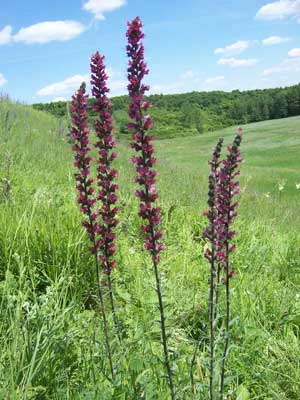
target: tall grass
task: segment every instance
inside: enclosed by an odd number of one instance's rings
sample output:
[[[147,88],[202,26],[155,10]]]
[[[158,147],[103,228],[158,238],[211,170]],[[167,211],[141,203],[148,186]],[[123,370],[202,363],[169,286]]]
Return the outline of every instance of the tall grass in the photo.
[[[95,310],[96,287],[89,273],[93,268],[86,250],[88,243],[84,230],[78,230],[81,218],[75,202],[76,193],[73,188],[72,156],[66,137],[59,135],[59,122],[50,116],[6,100],[0,102],[0,177],[6,177],[6,149],[12,154],[11,176],[12,196],[1,200],[0,223],[0,398],[25,399],[168,399],[168,389],[163,377],[159,324],[152,321],[156,318],[156,295],[151,282],[151,264],[144,256],[138,231],[140,222],[136,212],[139,202],[130,195],[134,191],[133,172],[127,168],[131,152],[127,141],[120,139],[118,167],[120,174],[121,223],[118,228],[118,267],[115,271],[115,288],[117,311],[126,333],[122,351],[116,342],[112,343],[120,372],[113,386],[102,375],[109,370],[102,346],[90,347],[91,342],[102,343],[101,315]],[[299,261],[299,192],[294,184],[299,181],[298,164],[300,118],[287,119],[245,126],[243,153],[246,162],[242,166],[240,218],[236,223],[237,234],[237,251],[232,255],[238,278],[232,280],[231,307],[236,318],[231,324],[232,349],[227,364],[225,390],[228,399],[299,399],[300,266]],[[191,394],[189,378],[190,361],[198,338],[203,336],[202,349],[207,347],[208,323],[206,310],[207,302],[207,264],[203,258],[202,231],[206,222],[198,213],[206,208],[207,162],[216,139],[221,135],[228,144],[234,128],[199,137],[157,141],[159,174],[158,183],[162,203],[166,250],[160,264],[169,324],[173,329],[169,341],[179,399],[207,398],[208,389],[207,360],[198,353],[194,374],[196,395]],[[4,128],[3,116],[8,109],[11,128],[8,136]],[[284,179],[288,182],[279,197],[278,182]]]

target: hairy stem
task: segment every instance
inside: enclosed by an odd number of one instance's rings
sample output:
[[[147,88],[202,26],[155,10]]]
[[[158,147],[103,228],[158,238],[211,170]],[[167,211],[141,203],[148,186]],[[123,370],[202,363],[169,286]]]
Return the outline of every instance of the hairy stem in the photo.
[[[97,251],[95,253],[95,262],[97,281],[98,295],[100,303],[100,308],[102,313],[103,323],[103,330],[105,339],[107,354],[108,357],[111,374],[112,380],[115,378],[113,366],[112,355],[109,337],[108,332],[108,325],[105,308],[103,297],[101,284],[100,277],[100,270]]]
[[[168,380],[171,398],[173,400],[175,399],[175,393],[173,381],[173,376],[170,364],[168,347],[166,330],[165,321],[164,309],[162,297],[161,286],[160,276],[158,271],[158,267],[157,263],[153,260],[153,266],[155,274],[156,286],[156,290],[158,298],[160,317],[161,332],[163,349],[164,353],[164,361],[168,377]]]
[[[202,337],[201,339],[198,340],[195,346],[194,352],[193,355],[191,362],[190,369],[190,377],[192,392],[194,395],[196,394],[194,378],[193,369],[195,364],[197,353],[199,349],[201,344],[203,341]]]
[[[112,281],[111,274],[108,275],[108,280],[109,294],[110,304],[113,320],[115,327],[117,333],[120,340],[119,333],[119,325],[117,316],[116,312],[114,299],[112,287]]]
[[[215,286],[215,299],[214,316],[214,320],[218,319],[217,318],[218,309],[219,303],[220,287],[221,279],[221,268],[219,263],[218,262],[217,270]]]
[[[114,378],[114,372],[112,359],[112,355],[109,337],[108,330],[108,325],[105,308],[100,278],[100,268],[99,264],[97,247],[96,238],[94,234],[92,241],[95,250],[94,255],[95,262],[95,266],[97,281],[97,286],[98,296],[100,303],[100,309],[102,314],[103,324],[103,329],[106,347],[107,353],[111,374],[112,381]],[[90,227],[93,228],[93,222],[91,214],[91,209],[89,208],[87,212],[88,219]],[[87,194],[87,190],[86,179],[83,184],[84,190]]]
[[[215,279],[214,274],[215,250],[214,245],[212,245],[211,260],[210,282],[209,299],[209,314],[210,336],[210,355],[209,378],[209,388],[210,400],[213,400],[213,389],[214,367],[214,358],[215,338],[215,334],[214,330],[215,326],[214,320],[215,322],[214,295],[214,283]]]
[[[224,390],[225,365],[227,360],[229,343],[229,334],[230,312],[230,291],[229,282],[230,278],[229,273],[229,244],[227,239],[225,245],[225,274],[226,296],[226,305],[225,328],[224,348],[223,352],[220,376],[220,385],[219,400],[223,400]],[[229,210],[228,212],[228,218],[229,216]],[[228,231],[228,225],[227,227]]]

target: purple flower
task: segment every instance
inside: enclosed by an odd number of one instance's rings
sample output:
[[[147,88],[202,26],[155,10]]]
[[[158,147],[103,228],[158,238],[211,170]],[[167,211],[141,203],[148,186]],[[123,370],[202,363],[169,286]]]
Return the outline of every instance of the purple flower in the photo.
[[[220,139],[213,154],[212,161],[209,162],[211,166],[211,172],[209,178],[209,198],[208,200],[209,210],[205,213],[209,221],[209,227],[204,230],[203,234],[211,243],[212,250],[206,250],[205,257],[211,262],[211,257],[215,258],[212,268],[216,268],[217,263],[222,269],[226,269],[226,265],[228,265],[228,254],[234,250],[235,246],[228,243],[235,237],[235,232],[231,228],[234,219],[237,215],[238,202],[233,202],[234,197],[239,193],[239,182],[234,179],[239,175],[238,164],[242,161],[240,153],[240,146],[242,138],[242,130],[239,129],[232,146],[227,147],[228,154],[225,160],[219,161],[221,148],[223,139]],[[228,271],[229,277],[234,275],[233,271]]]
[[[89,142],[89,138],[90,132],[87,125],[87,107],[88,95],[86,95],[86,86],[83,82],[78,91],[72,97],[71,107],[72,125],[70,135],[74,142],[74,144],[72,148],[75,153],[75,158],[74,165],[78,171],[75,175],[75,178],[77,182],[76,188],[78,192],[77,201],[80,206],[80,210],[88,218],[81,224],[86,228],[89,238],[93,244],[96,242],[96,235],[99,228],[93,211],[93,207],[96,201],[94,195],[93,180],[90,176],[90,165],[92,158],[88,155],[90,151]],[[94,252],[94,244],[90,251]]]
[[[232,146],[227,147],[227,158],[221,161],[220,158],[223,139],[220,139],[213,153],[212,161],[209,162],[211,169],[209,177],[209,183],[208,200],[209,210],[205,212],[209,222],[208,226],[203,233],[204,238],[208,239],[210,246],[205,252],[205,257],[209,261],[210,265],[209,315],[210,337],[210,360],[209,385],[210,399],[213,399],[213,389],[215,378],[215,348],[216,344],[215,340],[216,320],[219,310],[220,286],[222,282],[225,286],[225,300],[226,308],[224,320],[225,326],[223,355],[221,364],[219,389],[220,399],[223,399],[225,364],[229,347],[230,297],[229,281],[235,274],[234,270],[229,270],[229,256],[236,246],[230,243],[235,234],[231,227],[233,220],[237,215],[237,211],[238,201],[233,202],[234,197],[239,191],[239,182],[234,179],[239,175],[238,165],[241,161],[240,150],[240,146],[242,138],[242,130],[239,129]]]
[[[116,249],[114,242],[116,237],[114,230],[118,223],[117,217],[118,209],[115,205],[118,199],[116,192],[120,186],[114,182],[117,175],[116,169],[112,168],[112,162],[118,155],[114,152],[115,142],[113,138],[113,124],[111,112],[112,105],[107,96],[109,90],[106,85],[108,77],[105,71],[104,57],[97,52],[91,57],[91,76],[92,94],[95,98],[93,105],[94,111],[98,114],[99,118],[93,122],[97,138],[95,146],[98,150],[97,184],[99,189],[98,193],[98,197],[102,205],[97,212],[99,219],[99,227],[98,232],[100,239],[98,242],[98,247],[101,253],[99,260],[101,261],[103,272],[109,275],[111,271],[116,265],[116,261],[113,259]]]
[[[152,143],[153,137],[148,134],[148,130],[153,127],[153,122],[150,115],[147,112],[151,105],[150,101],[145,101],[144,96],[149,87],[142,83],[143,77],[149,73],[147,66],[144,60],[144,49],[142,41],[144,35],[142,31],[142,22],[137,16],[132,22],[128,23],[127,38],[128,36],[127,54],[129,58],[128,69],[128,90],[131,101],[129,107],[129,116],[134,121],[127,125],[129,129],[133,130],[132,143],[132,147],[138,154],[131,159],[136,167],[136,181],[141,189],[136,191],[136,195],[140,200],[139,216],[144,220],[141,230],[145,234],[144,248],[149,251],[152,257],[154,271],[156,282],[156,289],[160,314],[161,333],[164,356],[164,362],[166,369],[171,397],[172,400],[175,400],[175,392],[169,356],[166,331],[164,309],[161,288],[161,280],[158,268],[158,264],[160,260],[159,255],[165,246],[160,241],[163,235],[160,229],[161,219],[161,211],[159,207],[155,207],[154,203],[158,197],[156,186],[156,172],[153,168],[156,162],[154,156],[154,149]]]
[[[128,75],[129,80],[128,89],[131,100],[129,107],[129,115],[134,122],[128,123],[128,128],[133,130],[132,143],[132,147],[139,155],[133,157],[132,161],[136,166],[136,182],[141,186],[141,190],[136,190],[136,195],[140,200],[140,207],[139,214],[145,223],[142,228],[142,232],[150,232],[145,238],[144,247],[150,252],[155,263],[159,262],[159,254],[164,248],[163,244],[159,241],[162,237],[162,233],[159,227],[161,220],[161,210],[153,204],[158,197],[155,180],[157,173],[153,168],[156,163],[156,158],[153,156],[155,152],[152,143],[153,137],[148,135],[148,131],[153,127],[153,122],[151,116],[145,112],[152,106],[150,102],[145,100],[144,96],[145,92],[149,90],[149,87],[142,84],[143,77],[149,73],[144,58],[144,47],[141,41],[144,37],[141,20],[137,17],[132,22],[128,23],[127,38],[128,36],[127,54],[129,58]]]
[[[223,268],[229,268],[228,257],[229,257],[229,253],[233,251],[234,247],[229,245],[229,243],[235,235],[235,232],[231,228],[234,218],[238,215],[237,213],[238,201],[233,202],[234,197],[239,193],[239,182],[234,179],[240,174],[237,169],[239,164],[242,160],[240,153],[240,146],[242,138],[242,130],[239,129],[232,146],[227,147],[228,154],[226,159],[222,161],[216,174],[218,180],[216,194],[216,204],[217,216],[215,221],[217,228],[217,239],[216,243],[217,251],[217,261],[221,266]],[[233,271],[228,271],[228,275],[229,277],[234,275]]]

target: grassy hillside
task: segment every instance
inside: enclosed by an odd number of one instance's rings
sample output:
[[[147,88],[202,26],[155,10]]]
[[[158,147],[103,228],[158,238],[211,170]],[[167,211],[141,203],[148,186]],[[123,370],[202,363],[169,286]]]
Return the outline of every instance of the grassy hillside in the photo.
[[[155,121],[153,131],[158,138],[168,138],[197,135],[237,124],[242,124],[300,115],[300,84],[289,87],[244,91],[234,90],[230,92],[219,91],[197,92],[163,95],[151,95],[147,97],[153,105],[151,112]],[[127,96],[112,97],[113,109],[113,116],[117,133],[124,135],[128,134],[127,125],[129,121],[127,116],[129,100]],[[68,117],[68,102],[53,102],[33,104],[33,107],[40,110],[47,111],[60,118]],[[96,115],[92,108],[93,99],[90,99],[90,108],[88,112],[91,122]]]
[[[91,258],[86,250],[88,245],[75,199],[71,148],[65,136],[65,127],[56,119],[48,114],[2,100],[0,106],[0,227],[0,398],[23,399],[168,399],[167,389],[162,378],[164,372],[159,360],[161,356],[157,310],[150,259],[142,250],[136,199],[132,196],[135,186],[133,182],[133,167],[128,161],[132,155],[128,140],[121,137],[118,147],[119,153],[121,223],[118,229],[118,266],[113,275],[116,294],[117,313],[127,334],[122,345],[113,342],[114,356],[120,371],[115,386],[104,378],[105,362],[100,315],[97,310],[95,296],[96,282]],[[300,353],[299,335],[300,319],[299,191],[295,184],[300,183],[299,164],[300,142],[300,117],[244,125],[243,158],[241,181],[242,187],[240,216],[236,223],[237,247],[233,260],[237,274],[232,283],[232,347],[228,364],[226,387],[229,399],[299,399]],[[162,260],[163,288],[168,309],[167,318],[172,332],[170,340],[179,399],[192,399],[189,378],[189,365],[197,339],[206,335],[208,279],[209,267],[203,257],[202,230],[206,222],[201,212],[206,208],[208,160],[218,137],[223,135],[229,144],[235,132],[235,127],[205,135],[155,141],[158,154],[160,202],[163,209],[166,250]],[[199,351],[195,372],[197,398],[204,398],[207,389],[206,360]],[[243,390],[249,397],[237,397]]]
[[[284,227],[284,221],[282,221],[282,208],[286,207],[286,216],[291,216],[291,222],[296,224],[300,222],[295,209],[299,201],[300,189],[296,189],[296,183],[300,183],[298,154],[300,146],[300,116],[273,121],[268,121],[241,126],[244,128],[242,173],[241,180],[244,192],[242,198],[242,206],[248,207],[244,211],[249,213],[249,217],[254,216],[265,219],[279,217],[277,223]],[[178,199],[178,203],[182,204],[185,199],[177,196],[194,196],[193,201],[187,200],[192,204],[197,200],[196,207],[203,208],[206,200],[206,182],[209,169],[207,163],[211,152],[218,138],[223,136],[229,145],[236,128],[228,128],[211,134],[190,138],[179,138],[157,142],[157,148],[161,157],[160,162],[162,175],[161,179],[167,180],[171,172],[173,177],[171,181],[171,185],[175,182],[181,182],[175,186],[175,199]],[[280,192],[279,187],[283,183],[284,189]],[[170,186],[168,198],[173,191]]]

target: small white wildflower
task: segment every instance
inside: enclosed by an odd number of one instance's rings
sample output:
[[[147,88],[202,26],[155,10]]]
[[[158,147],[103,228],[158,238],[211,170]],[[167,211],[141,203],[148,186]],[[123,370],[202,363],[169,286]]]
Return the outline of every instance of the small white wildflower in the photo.
[[[284,190],[286,183],[286,181],[282,181],[278,183],[278,188],[279,192],[282,192]]]
[[[128,250],[129,254],[134,254],[135,253],[135,249],[132,247],[131,246]]]

